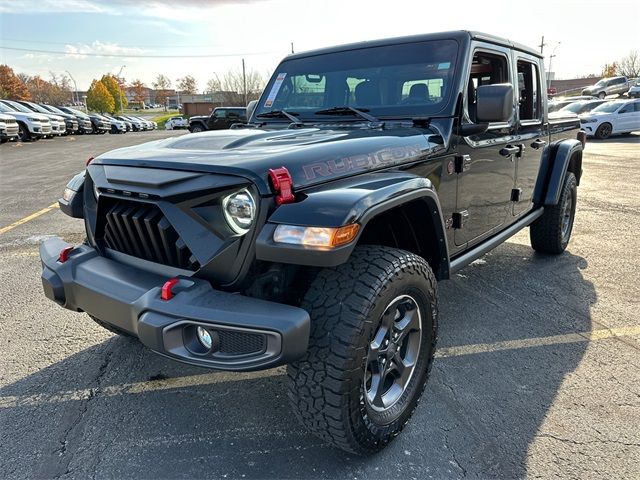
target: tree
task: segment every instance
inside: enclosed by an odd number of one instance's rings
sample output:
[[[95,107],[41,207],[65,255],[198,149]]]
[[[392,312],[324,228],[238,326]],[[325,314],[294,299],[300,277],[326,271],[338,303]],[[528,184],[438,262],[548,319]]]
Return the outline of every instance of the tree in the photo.
[[[147,92],[147,87],[141,80],[137,79],[131,83],[130,92],[131,90],[133,94],[133,101],[140,103],[144,102],[148,99]]]
[[[30,94],[25,84],[14,72],[8,65],[0,65],[0,98],[20,100],[31,100]]]
[[[245,82],[246,80],[247,99],[247,103],[260,97],[265,84],[265,77],[255,70],[247,70],[244,78],[241,70],[236,70],[225,73],[222,80],[223,100],[225,105],[234,106],[245,106],[244,95]]]
[[[640,56],[638,50],[632,50],[628,55],[617,62],[617,74],[625,76],[629,78],[636,78],[640,76]]]
[[[180,93],[185,94],[192,94],[192,95],[197,93],[197,83],[194,77],[188,75],[184,77],[177,79],[176,84],[177,82],[177,89]]]
[[[217,77],[208,80],[204,91],[205,94],[212,94],[220,91],[222,87],[220,82]]]
[[[152,85],[156,92],[155,98],[155,102],[166,106],[166,100],[169,95],[169,91],[171,87],[171,82],[169,78],[163,74],[159,74],[156,78],[156,81]]]
[[[102,113],[107,112],[114,112],[115,108],[115,103],[113,98],[109,91],[102,81],[98,80],[94,80],[92,83],[90,88],[87,93],[87,107],[91,110],[97,111]]]
[[[610,64],[606,64],[603,68],[601,76],[604,77],[612,77],[616,75],[617,67],[617,66],[616,62],[614,62]]]
[[[126,96],[118,78],[110,74],[105,74],[100,80],[107,89],[111,95],[114,102],[114,107],[108,113],[114,113],[121,112],[128,104]]]

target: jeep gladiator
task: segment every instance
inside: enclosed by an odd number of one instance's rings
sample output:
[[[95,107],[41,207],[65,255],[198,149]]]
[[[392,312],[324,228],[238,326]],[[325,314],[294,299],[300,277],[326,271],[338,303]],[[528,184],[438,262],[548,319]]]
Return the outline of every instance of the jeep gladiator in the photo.
[[[231,371],[260,370],[286,364],[292,408],[302,423],[324,440],[347,451],[365,454],[380,450],[398,434],[410,418],[425,388],[436,345],[438,314],[437,281],[444,280],[527,226],[534,250],[558,255],[566,249],[572,232],[585,138],[576,116],[548,118],[543,58],[533,49],[486,34],[462,31],[371,41],[287,56],[278,66],[246,124],[228,130],[181,136],[108,152],[94,159],[69,183],[59,204],[64,212],[85,222],[87,239],[75,247],[56,237],[41,244],[42,278],[45,295],[70,311],[85,312],[101,325],[117,333],[134,336],[156,353],[193,365]]]

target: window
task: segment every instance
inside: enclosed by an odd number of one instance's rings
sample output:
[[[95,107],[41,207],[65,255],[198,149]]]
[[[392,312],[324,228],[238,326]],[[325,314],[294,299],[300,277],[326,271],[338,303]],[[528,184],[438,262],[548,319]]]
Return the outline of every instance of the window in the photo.
[[[216,110],[215,110],[214,114],[215,118],[226,118],[227,114],[226,110],[220,109]]]
[[[640,102],[634,102],[634,106],[635,112],[640,112]]]
[[[539,94],[540,88],[540,78],[537,65],[531,62],[523,60],[518,60],[517,64],[518,76],[519,114],[520,120],[535,120],[540,119],[540,111],[541,113],[540,103],[541,99]]]
[[[509,82],[509,76],[507,58],[503,55],[477,51],[474,55],[472,62],[471,71],[467,91],[467,105],[469,117],[472,122],[476,123],[476,89],[480,86],[497,84]]]

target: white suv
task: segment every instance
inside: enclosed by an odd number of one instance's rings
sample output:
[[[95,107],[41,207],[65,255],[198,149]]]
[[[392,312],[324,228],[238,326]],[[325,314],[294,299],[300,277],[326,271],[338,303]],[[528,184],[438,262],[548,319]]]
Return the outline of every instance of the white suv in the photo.
[[[585,130],[588,136],[604,139],[614,134],[622,134],[640,130],[640,100],[628,100],[624,101],[614,101],[605,103],[595,108],[588,113],[580,116],[581,128]]]
[[[18,133],[18,140],[25,141],[34,140],[46,136],[51,135],[52,130],[49,118],[41,114],[30,112],[25,112],[21,110],[16,110],[3,101],[0,101],[0,113],[5,113],[15,118],[18,123],[19,130]]]
[[[15,101],[7,100],[3,100],[1,101],[11,108],[12,106],[15,110],[27,113],[33,113],[47,117],[49,119],[51,127],[51,136],[56,135],[60,136],[66,133],[66,124],[64,118],[58,115],[39,112],[32,107],[23,105],[23,104]]]
[[[166,130],[181,129],[187,129],[189,125],[188,121],[182,116],[176,116],[178,117],[173,117],[166,121],[165,126]]]

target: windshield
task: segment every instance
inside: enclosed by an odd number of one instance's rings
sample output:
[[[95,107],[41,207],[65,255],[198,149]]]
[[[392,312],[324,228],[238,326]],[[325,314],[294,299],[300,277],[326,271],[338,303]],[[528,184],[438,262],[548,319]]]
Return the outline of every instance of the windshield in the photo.
[[[602,79],[598,81],[595,85],[596,86],[602,86],[606,84],[607,83],[607,79]]]
[[[609,102],[601,105],[600,105],[592,110],[591,109],[591,113],[595,114],[598,113],[612,113],[616,111],[622,104],[617,102]]]
[[[66,111],[67,111],[75,115],[80,116],[84,118],[89,118],[87,114],[78,110],[69,107],[65,107]]]
[[[48,111],[39,105],[38,104],[30,103],[29,102],[29,106],[35,111],[41,113],[49,114],[52,113]]]
[[[2,101],[7,105],[11,107],[14,111],[19,111],[25,113],[34,113],[33,111],[16,102],[11,101],[7,100]]]
[[[42,107],[51,112],[59,114],[64,114],[64,112],[57,108],[53,106],[49,105],[43,105]]]
[[[281,110],[317,121],[333,117],[329,115],[315,115],[316,111],[348,106],[365,111],[378,118],[424,116],[440,113],[447,103],[453,87],[455,66],[457,54],[457,43],[453,40],[441,40],[358,49],[285,60],[281,63],[268,84],[256,110],[255,115]]]
[[[15,108],[11,108],[4,104],[5,103],[0,102],[0,112],[6,113],[15,112]]]
[[[585,106],[586,102],[574,102],[562,108],[561,107],[561,111],[566,112],[579,113],[580,110]]]

